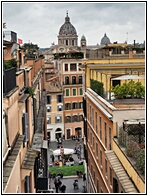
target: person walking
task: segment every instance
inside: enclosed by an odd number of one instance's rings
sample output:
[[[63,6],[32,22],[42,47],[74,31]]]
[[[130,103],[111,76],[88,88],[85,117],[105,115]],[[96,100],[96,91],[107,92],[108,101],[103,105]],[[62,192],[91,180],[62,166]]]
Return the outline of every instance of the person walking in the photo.
[[[51,158],[52,156],[52,163],[54,163],[54,155],[52,154]]]
[[[66,186],[63,184],[60,189],[61,193],[65,193],[66,189]]]
[[[59,185],[58,179],[56,177],[54,183],[55,185],[56,193],[58,193]]]

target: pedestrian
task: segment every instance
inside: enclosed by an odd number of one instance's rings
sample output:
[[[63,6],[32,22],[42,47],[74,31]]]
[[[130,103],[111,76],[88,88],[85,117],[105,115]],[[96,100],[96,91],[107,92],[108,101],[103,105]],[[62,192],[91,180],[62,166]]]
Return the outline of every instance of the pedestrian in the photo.
[[[58,179],[56,177],[54,183],[55,185],[56,193],[58,193],[59,186]]]
[[[74,188],[75,189],[79,189],[78,182],[78,180],[74,180],[73,184]]]
[[[60,188],[61,193],[65,193],[66,189],[66,186],[64,184],[61,186],[61,190]]]
[[[54,163],[54,155],[52,153],[52,163]]]
[[[58,185],[60,191],[61,189],[62,183],[60,179],[59,178]]]

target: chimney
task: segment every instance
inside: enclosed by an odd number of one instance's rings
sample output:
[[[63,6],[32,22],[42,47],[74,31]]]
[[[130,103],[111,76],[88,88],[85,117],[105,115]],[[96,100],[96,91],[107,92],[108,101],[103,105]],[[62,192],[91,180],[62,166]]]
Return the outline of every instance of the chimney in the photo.
[[[134,41],[134,47],[135,45],[135,39]]]

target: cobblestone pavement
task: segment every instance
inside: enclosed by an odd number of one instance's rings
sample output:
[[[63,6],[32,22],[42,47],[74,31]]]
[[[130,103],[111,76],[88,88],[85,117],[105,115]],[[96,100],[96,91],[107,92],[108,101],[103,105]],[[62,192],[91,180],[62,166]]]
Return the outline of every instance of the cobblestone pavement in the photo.
[[[69,176],[71,177],[64,176],[63,179],[60,180],[63,182],[61,183],[66,185],[66,193],[75,193],[73,194],[82,193],[83,191],[83,184],[84,186],[83,178],[78,178],[77,175],[75,176]],[[79,141],[71,140],[66,140],[62,142],[63,149],[64,148],[69,148],[74,149],[74,148],[76,144],[79,145],[78,142]],[[48,159],[49,159],[48,161],[48,165],[52,164],[52,160],[50,156],[52,154],[52,150],[56,150],[57,148],[57,142],[50,142],[49,147],[48,156],[49,154]],[[78,180],[79,188],[80,189],[74,190],[73,187],[73,183],[76,178]],[[80,158],[79,160],[77,154],[73,154],[72,156],[75,162],[75,165],[78,165],[80,160]],[[81,159],[82,161],[84,157],[83,154],[83,143],[81,139],[79,142],[81,145]],[[51,189],[52,187],[55,191],[54,181],[53,179],[51,180],[50,181]]]

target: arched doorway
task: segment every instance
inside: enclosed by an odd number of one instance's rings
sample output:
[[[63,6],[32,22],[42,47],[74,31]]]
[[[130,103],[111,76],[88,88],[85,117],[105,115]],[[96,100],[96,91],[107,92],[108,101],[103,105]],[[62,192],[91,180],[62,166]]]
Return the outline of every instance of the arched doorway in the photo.
[[[57,139],[62,138],[62,130],[59,128],[57,128],[55,132],[55,138]]]
[[[82,136],[82,128],[81,127],[77,127],[76,129],[75,127],[75,137],[77,138],[81,138]]]

